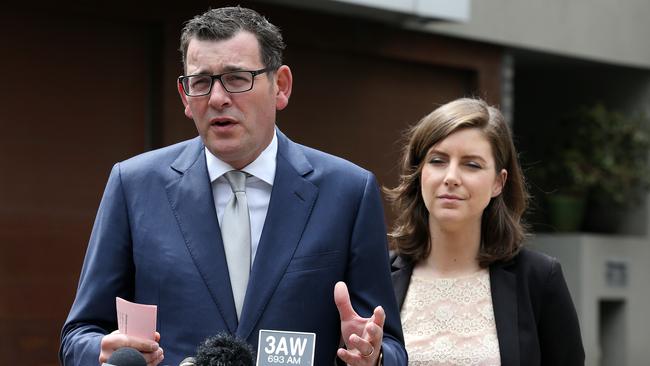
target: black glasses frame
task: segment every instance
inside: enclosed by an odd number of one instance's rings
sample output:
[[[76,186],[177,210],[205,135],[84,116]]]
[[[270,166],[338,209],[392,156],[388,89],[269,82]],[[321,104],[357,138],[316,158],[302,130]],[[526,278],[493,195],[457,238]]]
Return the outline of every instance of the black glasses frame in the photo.
[[[241,70],[226,72],[221,74],[211,75],[200,74],[180,76],[178,80],[182,88],[184,93],[188,96],[192,97],[196,97],[208,95],[211,93],[215,80],[219,80],[224,90],[230,93],[241,93],[249,91],[253,89],[256,76],[273,70],[274,69],[268,67],[263,69],[255,70]],[[243,73],[250,73],[252,77],[251,82],[250,88],[245,90],[237,91],[230,91],[224,84],[222,78],[224,76],[235,73]],[[209,76],[211,79],[211,83],[209,88],[207,92],[202,94],[194,95],[190,95],[186,87],[185,81],[192,77],[196,76]]]

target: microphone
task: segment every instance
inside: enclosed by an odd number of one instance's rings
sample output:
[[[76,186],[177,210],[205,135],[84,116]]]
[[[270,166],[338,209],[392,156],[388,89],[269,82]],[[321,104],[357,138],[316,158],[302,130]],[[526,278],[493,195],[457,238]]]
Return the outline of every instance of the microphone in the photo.
[[[138,350],[130,347],[122,347],[114,351],[108,359],[102,366],[147,366],[147,363],[145,359]]]
[[[196,359],[193,357],[187,357],[181,361],[179,365],[180,366],[196,366]]]
[[[244,341],[227,333],[220,333],[215,336],[208,338],[198,347],[194,365],[197,366],[255,366],[253,351],[250,345]]]

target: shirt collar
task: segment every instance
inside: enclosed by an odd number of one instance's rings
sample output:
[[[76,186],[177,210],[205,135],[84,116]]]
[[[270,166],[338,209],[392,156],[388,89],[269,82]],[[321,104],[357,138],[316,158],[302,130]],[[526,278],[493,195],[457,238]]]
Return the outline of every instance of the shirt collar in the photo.
[[[241,170],[263,181],[272,186],[274,182],[276,167],[276,161],[278,145],[276,130],[274,131],[273,137],[271,142],[255,160]],[[213,182],[227,172],[235,169],[234,168],[214,155],[205,147],[206,160],[210,181]]]

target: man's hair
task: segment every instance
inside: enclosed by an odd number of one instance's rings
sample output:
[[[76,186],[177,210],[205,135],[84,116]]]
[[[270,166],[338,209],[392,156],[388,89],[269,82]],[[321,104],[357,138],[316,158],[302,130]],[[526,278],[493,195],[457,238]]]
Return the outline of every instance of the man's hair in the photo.
[[[460,129],[473,128],[480,130],[490,143],[495,163],[496,174],[505,168],[508,174],[500,195],[492,198],[482,215],[481,232],[481,243],[477,260],[483,268],[496,261],[509,259],[517,254],[526,235],[526,228],[520,220],[528,204],[528,194],[509,128],[499,110],[488,105],[480,99],[462,98],[443,105],[424,117],[407,131],[405,136],[408,140],[403,152],[403,158],[399,185],[393,189],[385,189],[398,215],[394,228],[390,235],[392,249],[413,262],[423,260],[429,256],[434,238],[430,238],[428,222],[429,214],[425,206],[421,192],[421,173],[429,148]]]
[[[210,9],[204,13],[196,16],[187,22],[182,30],[180,48],[184,70],[186,66],[186,55],[189,43],[193,39],[204,41],[218,41],[230,39],[241,31],[247,31],[256,36],[260,46],[261,60],[265,67],[275,70],[282,65],[282,55],[285,45],[279,28],[272,24],[264,17],[254,10],[237,6],[238,7],[226,7],[214,9]]]

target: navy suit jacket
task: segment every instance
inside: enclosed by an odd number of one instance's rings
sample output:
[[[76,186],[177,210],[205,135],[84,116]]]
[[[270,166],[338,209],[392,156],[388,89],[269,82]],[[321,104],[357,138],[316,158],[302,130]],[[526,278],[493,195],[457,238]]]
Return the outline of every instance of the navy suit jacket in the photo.
[[[226,331],[248,341],[257,350],[259,329],[316,332],[315,365],[333,365],[340,340],[340,318],[332,296],[336,281],[346,281],[353,306],[361,316],[369,317],[376,306],[382,305],[386,313],[382,351],[385,365],[407,365],[397,305],[391,287],[383,210],[376,180],[371,173],[342,159],[293,143],[278,130],[278,146],[276,174],[267,215],[251,273],[240,321],[237,320],[220,231],[207,170],[203,143],[199,137],[155,151],[145,153],[115,165],[110,175],[95,221],[80,278],[76,297],[62,331],[60,357],[64,365],[97,365],[101,337],[116,328],[115,297],[158,306],[157,328],[165,354],[164,364],[175,366],[184,358],[195,354],[197,345],[207,337]]]
[[[523,248],[515,258],[509,261],[497,263],[490,266],[490,285],[502,366],[536,366],[540,365],[557,366],[573,366],[584,365],[585,356],[576,312],[558,261],[544,254]],[[391,260],[392,264],[392,277],[396,298],[401,309],[407,292],[413,270],[413,263],[400,256],[393,256]]]

